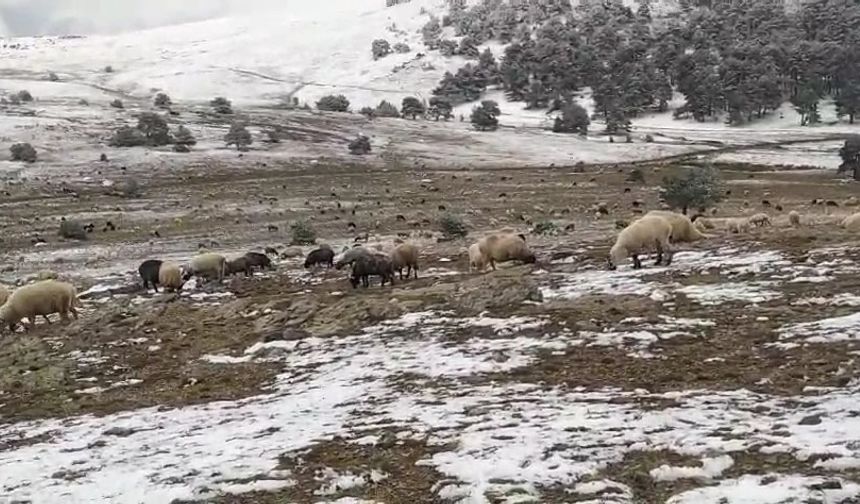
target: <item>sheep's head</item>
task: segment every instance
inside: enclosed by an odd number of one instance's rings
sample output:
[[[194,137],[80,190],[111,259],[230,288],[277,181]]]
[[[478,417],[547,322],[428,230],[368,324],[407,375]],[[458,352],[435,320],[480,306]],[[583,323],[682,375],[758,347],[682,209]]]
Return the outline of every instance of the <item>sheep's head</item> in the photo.
[[[612,271],[616,270],[618,265],[623,262],[626,257],[626,252],[623,247],[616,244],[610,251],[608,259],[608,269]]]
[[[525,264],[534,264],[537,262],[536,255],[531,251],[526,251],[522,260]]]

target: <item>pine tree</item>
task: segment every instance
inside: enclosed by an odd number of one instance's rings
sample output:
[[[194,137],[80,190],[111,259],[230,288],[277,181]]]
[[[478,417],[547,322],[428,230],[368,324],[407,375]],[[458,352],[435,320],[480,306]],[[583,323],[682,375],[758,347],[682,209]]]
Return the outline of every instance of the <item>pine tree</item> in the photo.
[[[216,97],[209,103],[213,108],[217,114],[221,114],[228,115],[233,113],[231,101],[223,97]]]
[[[237,121],[232,123],[229,131],[225,136],[225,140],[227,147],[235,145],[238,151],[247,151],[253,142],[253,139],[245,124]]]
[[[470,36],[466,36],[461,39],[457,52],[460,55],[467,58],[478,58],[480,54],[476,41]]]
[[[379,117],[387,117],[400,118],[400,113],[396,106],[385,100],[382,100],[375,110],[374,116]]]
[[[555,119],[553,131],[559,133],[577,133],[583,136],[587,135],[590,119],[586,110],[581,106],[573,101],[564,105],[562,109],[562,114]]]
[[[172,101],[170,97],[165,93],[158,93],[154,99],[154,106],[160,108],[168,108],[172,105]]]
[[[169,132],[169,128],[165,120],[156,113],[146,112],[139,115],[137,128],[145,137],[147,145],[154,146],[160,146],[170,144],[173,140]]]
[[[501,114],[497,102],[490,100],[483,100],[480,106],[473,108],[470,120],[474,128],[479,131],[493,131],[497,129],[499,123],[497,117]]]
[[[818,103],[821,98],[816,86],[808,83],[800,89],[796,95],[791,98],[791,102],[795,109],[801,115],[801,126],[805,126],[817,124],[820,120],[820,115],[818,109]]]
[[[410,117],[414,120],[419,116],[423,116],[425,112],[425,105],[421,101],[414,97],[407,97],[403,99],[401,109],[403,117]]]
[[[717,170],[709,166],[703,168],[693,169],[684,177],[664,178],[660,193],[660,198],[672,207],[681,209],[685,215],[689,208],[706,208],[720,202],[724,193],[723,186]]]
[[[838,116],[848,116],[850,124],[854,124],[856,114],[860,111],[860,82],[848,82],[841,90],[840,94],[836,101]]]
[[[851,172],[855,181],[860,181],[860,136],[852,136],[846,140],[839,152],[840,156],[843,161],[839,168],[839,172]]]
[[[350,104],[349,100],[343,95],[328,95],[322,97],[316,104],[317,109],[321,111],[342,112],[348,112]]]
[[[453,109],[451,104],[447,99],[439,97],[432,97],[429,101],[428,115],[434,118],[435,121],[438,121],[440,117],[447,121],[453,117],[452,111]]]
[[[390,43],[384,39],[377,39],[372,42],[372,47],[371,47],[373,59],[375,60],[383,58],[391,53],[392,51]]]
[[[499,83],[500,79],[498,64],[491,50],[487,48],[480,54],[477,67],[486,80],[488,85],[494,85]]]
[[[177,129],[174,135],[174,143],[178,145],[191,146],[196,145],[197,141],[190,131],[184,125],[180,125]]]
[[[422,31],[423,42],[428,49],[436,49],[438,46],[440,37],[442,32],[442,28],[439,22],[439,19],[431,15],[431,19],[423,26]]]

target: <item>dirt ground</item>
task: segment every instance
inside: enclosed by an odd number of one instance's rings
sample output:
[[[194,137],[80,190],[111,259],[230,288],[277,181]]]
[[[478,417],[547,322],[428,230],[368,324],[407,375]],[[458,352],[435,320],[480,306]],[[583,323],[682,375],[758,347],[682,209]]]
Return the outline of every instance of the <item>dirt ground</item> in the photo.
[[[541,316],[556,330],[602,330],[630,317],[654,318],[661,304],[648,297],[595,294],[573,300],[543,300],[532,273],[537,267],[553,275],[603,263],[617,226],[634,219],[641,209],[659,208],[657,189],[661,178],[685,168],[686,164],[644,164],[645,183],[627,181],[633,165],[559,167],[540,169],[431,169],[412,166],[369,167],[357,164],[282,163],[250,153],[231,161],[151,170],[145,163],[122,170],[141,182],[138,198],[71,180],[7,182],[0,197],[0,226],[3,230],[0,281],[12,284],[49,269],[74,282],[82,293],[92,286],[109,285],[84,295],[84,315],[68,326],[40,324],[34,333],[3,334],[0,346],[0,422],[108,414],[152,406],[164,409],[254,396],[266,392],[281,371],[278,363],[253,361],[226,366],[204,359],[211,355],[242,356],[245,349],[267,338],[342,338],[374,323],[423,310],[449,311],[458,315]],[[747,303],[735,302],[711,307],[680,298],[672,316],[715,320],[704,338],[666,339],[649,348],[658,358],[642,359],[617,346],[575,347],[562,352],[542,351],[533,364],[505,371],[474,374],[471,384],[535,383],[546,387],[644,389],[654,393],[691,389],[748,390],[787,397],[802,393],[806,387],[844,387],[858,372],[855,341],[782,349],[766,346],[775,341],[774,331],[788,322],[812,318],[822,307],[769,304],[754,319],[747,316]],[[182,295],[143,293],[136,276],[136,265],[147,258],[188,258],[200,248],[232,254],[290,245],[290,223],[306,219],[317,232],[319,243],[332,243],[338,250],[368,233],[371,242],[388,242],[397,236],[416,240],[422,246],[422,277],[386,289],[351,290],[344,271],[303,270],[300,259],[279,261],[278,270],[248,279],[238,277]],[[800,264],[812,248],[856,245],[857,237],[836,227],[842,217],[855,210],[844,205],[858,190],[829,172],[812,170],[769,171],[725,164],[726,199],[717,206],[717,218],[768,211],[775,224],[740,237],[717,230],[711,240],[687,247],[748,246],[776,250]],[[282,491],[221,496],[212,503],[313,502],[322,483],[313,472],[324,467],[361,473],[376,469],[389,475],[386,480],[335,495],[389,502],[437,502],[433,487],[445,477],[430,466],[415,465],[442,448],[417,441],[361,447],[333,438],[303,453],[283,453],[281,467],[292,471],[297,484]],[[465,247],[487,230],[511,227],[526,232],[545,220],[555,222],[563,232],[555,236],[528,235],[539,258],[539,266],[516,266],[479,276],[469,275]],[[640,502],[661,502],[684,487],[647,482],[647,471],[663,463],[681,463],[673,452],[633,453],[602,472],[631,486]],[[732,470],[762,474],[774,470],[820,475],[813,463],[749,453]],[[471,231],[467,239],[439,241],[438,220],[444,213],[462,216]],[[61,217],[94,224],[95,229],[83,243],[61,239],[56,233]],[[840,281],[799,286],[807,296],[826,296],[857,289],[858,281],[840,277]],[[708,273],[672,278],[683,285],[708,285],[725,279]],[[41,440],[22,437],[0,440],[0,452]],[[544,502],[563,502],[565,488],[543,488]],[[801,211],[805,225],[797,230],[786,225],[788,210]],[[421,387],[425,378],[402,376],[397,387]],[[827,307],[827,317],[852,313],[851,308]],[[99,170],[112,173],[122,169],[109,162]],[[670,398],[641,407],[668,407]],[[593,210],[598,203],[606,203],[608,216]],[[109,220],[117,229],[103,230]]]

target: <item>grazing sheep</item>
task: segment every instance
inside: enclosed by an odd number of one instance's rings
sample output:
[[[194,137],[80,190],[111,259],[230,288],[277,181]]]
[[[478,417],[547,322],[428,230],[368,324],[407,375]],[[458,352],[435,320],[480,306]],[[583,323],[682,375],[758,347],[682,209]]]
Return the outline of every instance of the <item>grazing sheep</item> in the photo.
[[[369,276],[381,276],[381,287],[384,287],[387,280],[393,287],[394,283],[394,269],[393,264],[389,257],[382,254],[359,255],[353,263],[350,281],[354,289],[357,288],[360,282],[366,289],[370,285]]]
[[[756,227],[773,226],[769,217],[766,213],[758,213],[748,218],[748,222]]]
[[[658,215],[647,215],[635,221],[620,232],[609,254],[609,269],[614,270],[629,257],[633,260],[634,268],[638,269],[642,267],[638,254],[655,248],[657,252],[656,265],[670,265],[672,261],[672,253],[670,241],[673,229],[671,223],[666,219]],[[666,255],[664,263],[664,254]]]
[[[143,287],[147,290],[151,287],[158,293],[159,277],[159,271],[163,262],[160,260],[147,260],[140,265],[138,269],[139,274],[143,282]]]
[[[163,262],[160,267],[158,273],[158,283],[166,290],[174,292],[181,290],[184,285],[184,282],[182,269],[178,264],[170,262]]]
[[[846,217],[841,223],[841,227],[850,230],[856,230],[860,229],[860,213],[856,213]]]
[[[297,247],[287,247],[281,254],[281,259],[288,259],[293,258],[300,257],[304,255],[301,248]]]
[[[41,270],[37,275],[37,280],[56,280],[60,277],[57,272],[50,270]]]
[[[706,225],[704,224],[703,219],[699,219],[695,221],[694,220],[693,224],[696,229],[697,230],[701,233],[706,233],[707,229]]]
[[[340,270],[345,266],[349,265],[353,265],[355,261],[361,257],[364,257],[372,255],[371,251],[361,246],[358,246],[351,249],[347,250],[341,258],[335,265],[336,269]]]
[[[645,216],[656,216],[665,219],[672,227],[672,234],[671,239],[673,243],[692,242],[709,237],[699,230],[687,216],[676,212],[657,210],[646,213]]]
[[[204,253],[195,257],[191,260],[189,272],[186,275],[186,280],[192,276],[198,276],[205,277],[209,279],[217,279],[219,282],[223,280],[226,270],[226,265],[227,261],[225,257],[221,255],[212,253]]]
[[[0,306],[2,306],[6,301],[8,299],[10,294],[8,290],[4,286],[0,285]]]
[[[267,255],[256,252],[247,252],[244,257],[247,261],[250,268],[259,267],[261,270],[265,269],[270,270],[274,270],[275,268],[271,260]]]
[[[225,272],[226,275],[234,275],[242,272],[247,277],[252,276],[253,272],[251,264],[246,256],[242,256],[228,261],[226,265]]]
[[[529,248],[526,243],[525,238],[522,234],[491,234],[479,240],[478,245],[482,256],[483,264],[489,264],[494,271],[496,268],[495,264],[509,261],[518,260],[528,264],[534,264],[536,261],[536,256]]]
[[[469,262],[470,272],[474,271],[479,272],[483,272],[486,267],[483,256],[481,253],[480,247],[478,243],[475,243],[470,246],[468,250],[469,256]]]
[[[309,253],[304,263],[304,268],[310,268],[319,265],[324,265],[330,268],[334,266],[334,262],[335,252],[330,248],[319,248]]]
[[[51,280],[46,280],[18,288],[11,295],[6,302],[0,309],[0,321],[8,325],[10,331],[14,331],[18,323],[24,318],[28,319],[27,328],[31,330],[35,328],[35,317],[41,316],[50,324],[49,314],[59,313],[62,320],[67,322],[69,312],[75,319],[79,318],[76,309],[78,302],[76,288],[70,284]]]
[[[748,219],[742,218],[730,218],[725,221],[727,229],[731,232],[736,234],[749,232],[750,228],[750,223]]]
[[[417,247],[410,243],[402,243],[397,246],[390,254],[394,270],[398,271],[401,280],[403,280],[403,268],[407,268],[407,274],[407,280],[414,271],[414,278],[418,279],[418,257],[419,253]]]
[[[801,225],[801,219],[800,214],[796,211],[793,210],[789,212],[788,216],[790,225],[794,227],[800,227]]]

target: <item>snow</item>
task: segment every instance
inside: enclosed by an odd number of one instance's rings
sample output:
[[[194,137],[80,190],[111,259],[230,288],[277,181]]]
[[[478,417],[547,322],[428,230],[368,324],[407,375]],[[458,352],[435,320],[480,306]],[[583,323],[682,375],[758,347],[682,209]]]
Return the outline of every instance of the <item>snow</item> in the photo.
[[[719,284],[689,285],[676,290],[700,304],[707,306],[712,306],[730,302],[741,302],[757,304],[780,298],[782,295],[778,292],[765,288],[774,284],[767,282],[744,283],[734,282],[724,282]]]
[[[669,499],[666,504],[780,504],[790,502],[816,502],[838,503],[860,494],[860,485],[842,480],[834,480],[840,483],[841,489],[815,489],[813,485],[819,485],[826,480],[819,478],[796,476],[775,475],[756,476],[748,475],[737,479],[724,481],[715,486],[691,490]]]
[[[703,458],[701,467],[675,467],[667,465],[663,465],[651,470],[649,473],[654,480],[660,482],[669,482],[681,479],[692,479],[709,480],[720,476],[723,472],[731,467],[735,463],[730,455],[724,455],[716,458]]]
[[[801,338],[810,343],[828,343],[844,341],[851,341],[860,338],[860,312],[843,316],[827,318],[815,321],[788,325],[780,328],[780,340]]]

